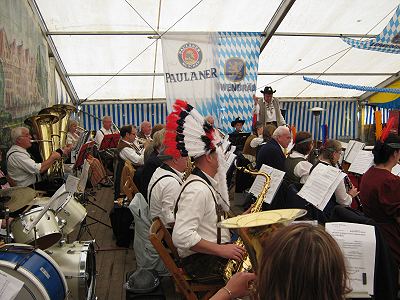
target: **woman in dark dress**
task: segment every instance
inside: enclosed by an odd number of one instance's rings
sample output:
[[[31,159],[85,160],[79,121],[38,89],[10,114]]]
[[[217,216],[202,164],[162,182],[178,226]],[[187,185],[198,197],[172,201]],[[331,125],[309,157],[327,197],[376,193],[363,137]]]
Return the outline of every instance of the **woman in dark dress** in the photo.
[[[400,137],[394,135],[390,135],[385,141],[377,141],[373,150],[375,166],[372,167],[363,175],[360,188],[360,196],[363,206],[363,210],[366,216],[371,218],[376,221],[395,258],[397,265],[400,266],[400,177],[391,173],[392,168],[399,162],[400,156]]]

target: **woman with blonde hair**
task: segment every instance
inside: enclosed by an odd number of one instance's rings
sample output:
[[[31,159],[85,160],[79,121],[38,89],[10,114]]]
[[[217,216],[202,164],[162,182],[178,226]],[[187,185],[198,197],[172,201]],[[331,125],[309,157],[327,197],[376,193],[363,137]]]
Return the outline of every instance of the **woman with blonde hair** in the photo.
[[[267,238],[263,247],[264,251],[255,280],[255,275],[250,273],[236,273],[228,283],[213,296],[211,300],[226,300],[251,294],[250,286],[254,285],[251,281],[255,281],[256,290],[259,300],[343,300],[350,290],[347,286],[347,276],[344,257],[336,241],[320,226],[315,226],[304,223],[279,228]]]

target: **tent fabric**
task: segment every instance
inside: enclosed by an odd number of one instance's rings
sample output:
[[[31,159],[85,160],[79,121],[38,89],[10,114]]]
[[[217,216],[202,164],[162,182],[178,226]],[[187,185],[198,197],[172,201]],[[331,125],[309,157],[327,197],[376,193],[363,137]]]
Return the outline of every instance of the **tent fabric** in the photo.
[[[399,4],[397,0],[374,1],[376,0],[331,1],[327,7],[325,0],[295,1],[277,30],[288,35],[273,35],[260,56],[257,83],[257,96],[262,96],[259,90],[266,85],[271,85],[277,90],[276,97],[358,97],[364,92],[323,87],[305,82],[296,72],[323,74],[320,79],[357,85],[376,86],[399,71],[400,56],[386,53],[349,48],[336,34],[378,35],[385,28]],[[264,31],[280,5],[281,0],[272,0],[267,2],[263,0],[243,1],[229,0],[150,1],[68,0],[35,0],[49,32],[75,32],[128,31],[153,32],[153,28],[163,32],[181,32],[232,31],[251,32]],[[67,72],[80,99],[156,99],[165,98],[162,49],[161,43],[154,38],[157,33],[137,35],[50,35],[53,40]],[[104,74],[115,74],[120,71],[125,76],[116,76],[99,89],[111,76]],[[305,33],[315,34],[315,36],[301,36]],[[324,34],[334,34],[327,38]],[[361,76],[350,73],[365,74]]]
[[[313,133],[315,139],[316,137],[315,124],[315,119],[310,109],[314,107],[320,107],[325,110],[321,113],[320,122],[321,125],[326,124],[328,125],[328,137],[332,139],[353,139],[357,137],[357,102],[354,100],[341,100],[319,101],[295,101],[285,102],[281,100],[281,108],[286,109],[286,123],[295,126],[297,131],[307,131]]]
[[[101,128],[101,119],[105,116],[111,116],[114,123],[119,127],[124,125],[131,124],[138,126],[144,121],[150,121],[153,125],[158,124],[165,124],[167,114],[166,105],[165,103],[126,103],[116,102],[118,103],[94,104],[86,104],[82,105],[82,111],[83,127],[88,130],[97,130]]]
[[[371,104],[377,104],[375,105],[379,107],[392,108],[400,108],[399,98],[399,94],[385,93],[377,93],[375,94],[369,98],[368,103]],[[387,88],[400,89],[400,80],[397,80],[397,81],[387,86]]]
[[[280,100],[281,107],[286,110],[286,123],[295,125],[297,131],[304,131],[315,132],[314,118],[309,110],[316,106],[326,109],[321,115],[321,124],[328,123],[328,136],[331,138],[357,138],[357,104],[356,100],[345,100],[337,99],[327,101],[290,101]],[[101,118],[107,115],[112,117],[117,126],[122,126],[128,124],[140,125],[141,121],[148,120],[153,124],[164,123],[167,115],[166,107],[166,103],[139,103],[119,104],[110,103],[106,104],[87,104],[82,106],[84,128],[91,130],[98,130],[101,126]],[[329,120],[337,120],[334,122],[329,122]]]

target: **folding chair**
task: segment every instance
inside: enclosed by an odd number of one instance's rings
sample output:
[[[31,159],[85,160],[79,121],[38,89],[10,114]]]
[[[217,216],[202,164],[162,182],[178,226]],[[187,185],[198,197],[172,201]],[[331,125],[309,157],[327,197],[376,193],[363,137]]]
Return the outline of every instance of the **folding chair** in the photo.
[[[172,241],[171,235],[162,223],[159,217],[155,217],[150,228],[150,240],[154,247],[156,249],[165,265],[173,278],[178,292],[182,293],[186,300],[198,300],[197,292],[201,292],[205,293],[201,300],[205,300],[208,299],[220,289],[224,285],[218,284],[207,284],[197,283],[189,279],[187,275],[185,275],[183,269],[177,267],[176,261],[180,262],[180,259],[177,250]]]

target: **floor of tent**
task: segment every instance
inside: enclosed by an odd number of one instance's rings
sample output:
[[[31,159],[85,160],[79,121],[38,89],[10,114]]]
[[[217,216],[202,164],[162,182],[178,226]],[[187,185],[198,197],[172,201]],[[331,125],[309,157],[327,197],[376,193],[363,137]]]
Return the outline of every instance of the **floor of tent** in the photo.
[[[119,299],[126,300],[126,294],[123,285],[125,282],[125,276],[127,272],[135,270],[136,266],[135,255],[132,242],[130,248],[123,248],[116,246],[113,236],[112,229],[99,223],[95,223],[89,227],[90,232],[97,243],[96,250],[96,268],[97,270],[96,295],[99,300],[115,300]],[[89,215],[105,223],[110,225],[109,214],[113,206],[113,188],[103,188],[96,190],[96,194],[94,203],[104,208],[108,212],[105,212],[93,205],[89,204],[86,208]],[[171,299],[183,299],[175,293],[173,284],[171,278],[167,277],[161,280],[163,290],[167,300]],[[84,241],[92,239],[86,230],[80,240]],[[78,233],[78,228],[70,236],[70,242],[74,241]]]

